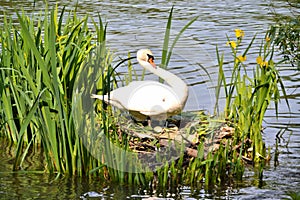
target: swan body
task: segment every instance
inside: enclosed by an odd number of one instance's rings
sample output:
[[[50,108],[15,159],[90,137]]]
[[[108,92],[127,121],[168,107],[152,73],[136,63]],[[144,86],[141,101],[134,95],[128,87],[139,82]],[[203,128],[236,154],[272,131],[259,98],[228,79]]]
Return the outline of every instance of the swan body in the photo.
[[[168,85],[153,81],[135,81],[124,87],[118,88],[110,92],[110,95],[92,95],[92,98],[104,99],[104,101],[120,109],[128,110],[136,119],[144,120],[150,117],[151,119],[164,120],[173,115],[179,114],[184,107],[188,96],[188,87],[185,82],[175,75],[155,65],[153,55],[151,51],[147,49],[142,49],[137,52],[137,60],[141,66],[165,80]]]

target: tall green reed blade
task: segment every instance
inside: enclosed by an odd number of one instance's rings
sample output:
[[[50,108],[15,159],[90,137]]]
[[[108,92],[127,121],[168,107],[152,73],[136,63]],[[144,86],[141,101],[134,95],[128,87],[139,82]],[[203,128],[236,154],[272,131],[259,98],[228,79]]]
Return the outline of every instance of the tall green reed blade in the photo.
[[[97,42],[101,44],[105,44],[106,39],[106,35],[107,23],[104,24],[106,25],[104,25],[100,14],[98,12],[99,27],[98,25],[94,20],[93,18],[92,21],[96,30],[97,36]]]
[[[174,6],[172,6],[172,7],[169,14],[167,25],[165,31],[163,47],[162,54],[161,62],[161,66],[162,68],[166,68],[167,66],[167,58],[169,46],[169,42],[170,34],[172,19],[173,10]]]
[[[163,47],[161,61],[161,67],[165,69],[166,69],[168,65],[174,48],[177,42],[188,27],[194,23],[198,18],[200,16],[195,17],[184,26],[179,32],[176,36],[170,48],[169,47],[170,35],[172,20],[172,18],[174,6],[173,5],[170,11],[166,27],[165,31]],[[162,82],[162,79],[160,79],[160,82]]]
[[[16,155],[13,167],[14,170],[18,170],[20,167],[22,163],[21,164],[22,158],[21,160],[23,141],[23,136],[27,128],[27,127],[31,121],[38,108],[39,103],[41,95],[43,94],[45,90],[42,90],[38,97],[36,99],[34,103],[29,112],[24,120],[19,132],[19,136],[18,140],[17,149]]]
[[[217,58],[219,69],[218,76],[218,80],[216,88],[216,101],[214,109],[214,114],[216,115],[218,111],[220,95],[220,93],[222,85],[223,85],[225,94],[225,97],[229,96],[228,95],[227,85],[226,80],[226,76],[225,78],[223,66],[224,55],[220,56],[219,50],[217,45],[216,47],[216,50]]]
[[[6,132],[6,136],[10,139],[15,143],[17,143],[18,139],[19,138],[17,134],[18,130],[17,126],[15,122],[12,107],[13,109],[12,103],[11,105],[12,100],[10,96],[10,94],[9,89],[6,89],[2,91],[1,97],[2,101],[2,105],[1,105],[3,110],[2,111],[4,114],[3,126],[5,126],[5,124],[8,124],[9,130],[10,131]]]
[[[52,87],[50,83],[50,78],[48,72],[46,63],[45,63],[43,58],[36,46],[30,33],[22,16],[18,13],[17,14],[22,30],[24,39],[24,42],[26,46],[30,46],[33,54],[38,63],[38,64],[41,69],[43,73],[43,83],[48,87],[46,88],[52,89]]]
[[[173,50],[176,44],[182,35],[186,30],[190,26],[200,17],[198,16],[196,16],[183,27],[176,36],[171,46],[168,51],[167,58],[165,62],[165,69],[168,66]],[[209,73],[207,71],[203,66],[199,65],[206,73],[209,77]]]
[[[52,73],[54,92],[53,97],[55,101],[54,107],[55,106],[56,107],[58,111],[60,128],[59,132],[60,132],[62,138],[61,142],[63,143],[62,148],[61,155],[65,160],[65,167],[64,167],[67,173],[71,173],[71,167],[72,165],[70,157],[69,159],[70,154],[67,152],[73,152],[73,146],[71,140],[70,141],[71,134],[68,130],[69,115],[66,112],[68,108],[66,107],[69,106],[65,104],[63,99],[62,98],[63,93],[64,95],[63,87],[60,79],[57,73],[56,45],[55,47],[56,41],[56,14],[57,14],[55,10],[52,10],[51,12],[49,28],[49,47],[48,52],[51,68],[51,75]]]

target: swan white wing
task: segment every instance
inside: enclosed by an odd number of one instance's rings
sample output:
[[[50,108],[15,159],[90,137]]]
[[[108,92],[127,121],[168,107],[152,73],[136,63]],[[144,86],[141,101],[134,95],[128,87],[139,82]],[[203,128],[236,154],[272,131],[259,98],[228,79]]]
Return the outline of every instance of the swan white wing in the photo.
[[[134,89],[130,91],[129,99],[128,97],[126,106],[128,110],[138,111],[143,114],[150,116],[171,113],[177,111],[180,106],[180,100],[171,87],[157,82],[148,82],[146,81],[139,85],[139,87],[134,87]]]
[[[148,116],[157,115],[164,113],[170,112],[174,112],[178,110],[180,106],[180,101],[179,99],[171,87],[154,81],[133,81],[128,86],[122,87],[112,91],[110,94],[110,100],[106,94],[105,101],[119,108],[122,108],[127,110],[136,111]]]
[[[110,104],[121,109],[127,109],[128,111],[128,106],[130,98],[132,98],[132,94],[133,96],[137,91],[141,92],[140,89],[144,87],[142,86],[149,85],[154,85],[158,82],[152,81],[136,81],[129,83],[129,85],[115,89],[116,90],[111,91],[109,95],[104,95],[104,97],[101,95],[92,94],[91,98],[96,98],[102,100],[106,101],[105,102]]]
[[[128,100],[129,100],[136,89],[137,88],[141,88],[145,83],[146,82],[149,84],[153,84],[157,82],[151,81],[133,81],[135,82],[131,82],[129,85],[122,87],[118,88],[110,92],[110,96],[108,98],[108,95],[105,95],[105,101],[110,104],[119,108],[129,110],[128,107]]]

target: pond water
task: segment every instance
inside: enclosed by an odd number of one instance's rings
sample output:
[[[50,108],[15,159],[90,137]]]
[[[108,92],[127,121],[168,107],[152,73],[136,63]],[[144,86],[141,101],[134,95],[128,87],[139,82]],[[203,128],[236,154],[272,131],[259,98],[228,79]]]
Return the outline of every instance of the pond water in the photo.
[[[245,46],[257,32],[257,38],[262,38],[269,25],[273,23],[272,12],[274,10],[279,13],[289,13],[288,8],[285,1],[257,1],[241,0],[237,2],[232,0],[216,1],[161,1],[137,0],[129,1],[118,0],[112,1],[80,0],[67,2],[61,1],[49,1],[49,6],[57,5],[66,5],[67,10],[72,10],[78,1],[78,10],[81,15],[88,14],[96,19],[99,12],[108,24],[108,33],[107,38],[108,44],[115,54],[125,58],[128,52],[134,53],[141,48],[150,48],[155,54],[159,64],[165,28],[170,8],[175,5],[171,34],[173,38],[186,23],[194,17],[199,16],[197,20],[182,36],[175,49],[169,65],[169,70],[181,77],[189,84],[191,93],[185,109],[186,111],[204,109],[212,113],[215,100],[213,86],[217,77],[216,45],[229,56],[229,48],[225,46],[227,40],[225,35],[234,38],[233,30],[238,28],[245,30]],[[89,196],[98,199],[146,199],[152,196],[157,197],[168,197],[172,199],[198,199],[202,198],[241,199],[283,199],[288,191],[300,191],[300,82],[300,72],[288,66],[282,66],[280,70],[289,98],[290,112],[283,99],[279,107],[279,117],[275,118],[275,110],[271,107],[266,114],[265,122],[264,139],[267,146],[271,147],[272,158],[275,154],[276,140],[278,143],[279,163],[275,163],[273,158],[265,170],[263,181],[259,181],[252,169],[247,169],[242,182],[228,183],[221,187],[217,187],[209,191],[201,190],[194,194],[188,187],[173,188],[168,191],[159,192],[159,190],[145,191],[139,188],[122,186],[109,184],[102,180],[65,179],[54,181],[55,177],[42,174],[22,173],[11,173],[13,149],[5,141],[0,141],[0,198],[13,199],[85,199]],[[5,0],[0,2],[0,10],[16,18],[15,10],[21,10],[20,5],[27,12],[38,12],[45,7],[44,1],[37,1]],[[213,80],[212,83],[199,65],[206,68]],[[253,56],[249,55],[247,64],[255,63],[255,56],[253,52]],[[29,159],[33,166],[38,156]],[[257,39],[254,45],[258,48],[261,40]],[[1,12],[0,20],[3,18],[3,12]],[[154,78],[150,76],[146,78]]]

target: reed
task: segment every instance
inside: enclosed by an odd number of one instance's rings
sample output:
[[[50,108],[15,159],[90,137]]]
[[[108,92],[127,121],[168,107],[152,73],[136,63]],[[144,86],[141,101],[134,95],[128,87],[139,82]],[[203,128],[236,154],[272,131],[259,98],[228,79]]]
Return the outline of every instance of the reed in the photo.
[[[199,16],[194,17],[194,18],[187,23],[177,34],[172,43],[171,46],[169,45],[170,41],[170,33],[172,25],[173,12],[174,6],[172,6],[172,7],[169,14],[167,23],[165,31],[163,46],[161,60],[160,68],[161,67],[165,69],[166,69],[168,65],[173,52],[173,50],[176,44],[180,38],[187,28],[191,25],[197,20]]]
[[[286,193],[286,195],[290,198],[283,198],[285,199],[289,199],[296,200],[300,198],[300,192],[298,191],[289,191],[284,193]]]
[[[105,29],[100,18],[100,25],[93,23],[97,32],[92,32],[88,26],[88,16],[78,18],[75,11],[67,14],[63,8],[59,14],[58,6],[51,10],[46,9],[37,16],[27,16],[23,13],[18,15],[19,26],[13,25],[12,19],[5,17],[0,35],[2,48],[0,64],[1,72],[1,111],[1,133],[17,144],[16,157],[14,163],[14,170],[22,169],[23,162],[31,146],[42,146],[46,161],[45,170],[52,173],[77,174],[82,175],[87,173],[91,167],[99,166],[99,162],[91,157],[74,130],[72,111],[72,98],[74,84],[79,73],[84,66],[82,64],[96,45],[96,42],[101,43],[105,42]]]
[[[240,49],[244,33],[242,30],[236,30],[236,40],[231,40],[228,38],[227,44],[230,46],[233,60],[232,63],[231,75],[228,79],[224,74],[224,55],[221,56],[217,47],[217,54],[219,66],[219,74],[217,90],[217,98],[219,100],[220,88],[223,87],[226,100],[225,109],[225,116],[230,123],[235,127],[235,142],[243,142],[243,147],[239,153],[241,157],[243,149],[248,149],[251,153],[250,158],[260,170],[259,177],[262,177],[263,162],[267,160],[266,149],[262,138],[263,118],[268,106],[273,102],[275,106],[276,116],[278,112],[278,103],[280,99],[279,87],[280,87],[287,104],[289,106],[286,95],[285,89],[279,74],[276,64],[273,60],[273,56],[274,48],[271,46],[269,38],[262,42],[256,61],[257,65],[252,68],[253,77],[249,75],[250,67],[245,64],[247,54],[250,50],[255,39],[255,35],[245,49],[245,50]],[[248,139],[252,140],[251,147],[244,142]],[[240,156],[236,158],[241,162]],[[246,156],[246,151],[242,154]]]

